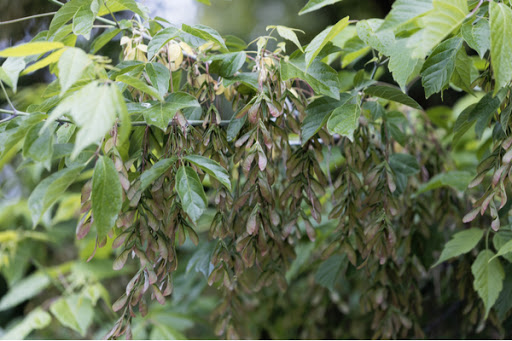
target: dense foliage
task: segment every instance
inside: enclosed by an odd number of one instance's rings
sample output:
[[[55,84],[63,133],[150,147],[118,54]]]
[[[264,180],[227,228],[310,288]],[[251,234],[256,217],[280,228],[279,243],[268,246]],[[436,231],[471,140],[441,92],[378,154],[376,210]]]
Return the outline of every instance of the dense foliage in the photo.
[[[47,337],[206,338],[396,338],[493,336],[509,337],[512,279],[512,233],[508,197],[512,171],[510,83],[512,79],[512,10],[508,1],[458,0],[397,0],[385,19],[351,20],[347,16],[302,47],[299,30],[277,25],[267,27],[268,34],[249,43],[202,25],[176,27],[161,17],[149,18],[143,6],[132,0],[51,0],[60,6],[48,27],[28,43],[1,50],[0,84],[7,103],[0,124],[1,205],[0,210],[0,269],[9,289],[0,300],[0,319],[6,322],[3,338]],[[19,77],[47,67],[56,77],[34,102],[20,108],[15,95]],[[407,95],[415,86],[421,88],[426,98],[449,92],[460,99],[452,106],[422,107],[423,99]],[[299,14],[308,13],[340,0],[310,0]],[[118,55],[103,55],[107,45],[120,48]],[[117,20],[115,12],[130,11],[132,19]],[[73,240],[78,246],[71,251],[60,246]],[[11,196],[12,188],[21,188],[22,196]],[[21,306],[24,317],[11,322]]]

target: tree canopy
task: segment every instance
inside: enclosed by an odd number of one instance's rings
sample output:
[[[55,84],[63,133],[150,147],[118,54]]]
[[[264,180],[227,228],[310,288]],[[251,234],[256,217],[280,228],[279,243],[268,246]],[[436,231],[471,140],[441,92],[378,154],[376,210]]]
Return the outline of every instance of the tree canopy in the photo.
[[[509,1],[458,0],[396,0],[385,19],[350,20],[350,13],[303,45],[303,31],[277,24],[268,26],[265,33],[250,43],[203,25],[175,25],[160,17],[150,18],[145,7],[134,0],[51,0],[58,8],[48,28],[28,42],[1,50],[0,84],[5,101],[0,122],[0,270],[8,289],[0,300],[0,318],[6,321],[1,337],[13,340],[26,337],[187,338],[339,338],[510,337],[512,298],[512,229],[508,199],[512,177],[511,95],[512,67],[512,9]],[[55,77],[31,103],[19,104],[16,99],[19,78],[45,68]],[[297,15],[304,15],[342,0],[309,0]],[[424,99],[455,93],[456,102],[432,106]],[[128,19],[117,19],[119,12],[129,13]],[[14,186],[21,195],[8,194]],[[22,317],[13,319],[21,307]]]

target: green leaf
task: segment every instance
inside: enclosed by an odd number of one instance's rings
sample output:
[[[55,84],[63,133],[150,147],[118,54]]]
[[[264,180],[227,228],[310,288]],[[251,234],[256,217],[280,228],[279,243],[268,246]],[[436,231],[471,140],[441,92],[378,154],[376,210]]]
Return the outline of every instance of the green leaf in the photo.
[[[12,308],[29,299],[36,296],[40,293],[50,285],[50,279],[44,273],[36,272],[24,278],[14,286],[6,293],[3,296],[0,301],[0,311],[4,311],[8,309]]]
[[[153,97],[157,99],[162,102],[164,100],[162,95],[158,92],[158,90],[151,86],[147,84],[143,81],[138,78],[128,75],[124,74],[116,77],[116,81],[120,81]]]
[[[296,78],[306,81],[313,89],[318,94],[322,94],[336,99],[340,99],[339,88],[339,80],[336,71],[326,64],[316,60],[313,61],[310,67],[306,67],[305,58],[304,55],[291,59],[287,62],[283,61],[280,65],[280,69],[281,77],[285,80]]]
[[[451,240],[446,243],[441,254],[439,260],[431,267],[434,267],[445,261],[449,259],[466,253],[472,250],[478,243],[481,239],[483,235],[483,229],[472,228],[457,233],[453,235]]]
[[[179,34],[179,29],[172,27],[168,27],[158,32],[158,33],[152,38],[148,44],[148,60],[152,60],[153,58],[164,45],[172,39],[176,38]]]
[[[494,309],[497,313],[498,319],[503,322],[506,318],[509,311],[512,307],[512,264],[508,264],[504,266],[505,278],[503,288],[494,306]]]
[[[80,128],[76,136],[75,147],[72,154],[73,159],[86,147],[93,143],[98,143],[112,128],[117,117],[121,118],[122,125],[120,133],[120,142],[127,137],[129,127],[126,107],[119,90],[117,86],[99,81],[93,81],[64,99],[51,114],[46,123],[45,127],[64,114],[69,114],[78,127]]]
[[[183,166],[178,169],[176,176],[176,188],[183,208],[192,221],[195,222],[200,218],[207,206],[207,200],[204,189],[196,172],[191,167]]]
[[[187,274],[192,269],[203,274],[206,280],[207,280],[213,269],[213,265],[211,262],[211,257],[215,249],[216,244],[213,242],[205,242],[200,244],[199,248],[195,250],[195,251],[187,263],[186,272]]]
[[[211,4],[210,0],[195,0],[206,5],[210,6]]]
[[[58,30],[73,18],[78,11],[83,7],[84,1],[80,0],[71,0],[63,5],[57,12],[54,16],[50,24],[47,37],[52,37]],[[90,5],[90,1],[85,1],[88,2]]]
[[[467,187],[473,178],[474,177],[471,173],[464,171],[452,171],[444,173],[438,174],[431,178],[428,182],[421,185],[417,190],[416,195],[435,189],[442,187],[448,186],[453,188],[458,191],[463,192]]]
[[[362,20],[357,23],[356,27],[359,38],[369,46],[385,55],[389,56],[392,52],[392,50],[395,44],[395,38],[394,34],[392,30],[378,30],[384,20],[380,19],[370,19],[368,20]]]
[[[51,322],[51,318],[50,314],[38,307],[29,313],[21,322],[16,325],[11,329],[1,336],[3,340],[19,340],[24,339],[35,329],[42,329],[48,326]]]
[[[147,9],[142,6],[134,0],[106,0],[106,7],[103,3],[98,13],[98,16],[102,16],[110,14],[110,12],[116,12],[128,10],[133,12],[139,15],[143,19],[147,20],[148,18]]]
[[[224,78],[229,78],[233,76],[237,71],[241,69],[245,62],[246,58],[245,52],[233,52],[229,53],[216,55],[211,58],[212,62],[210,66],[210,72],[215,73]]]
[[[365,94],[372,96],[381,98],[389,100],[400,103],[419,110],[422,110],[422,107],[413,99],[404,93],[399,89],[392,86],[386,85],[375,85],[369,87],[364,90]]]
[[[509,242],[512,240],[512,231],[502,230],[500,231],[494,235],[493,240],[493,244],[496,250],[498,250],[498,256],[501,256],[506,259],[510,262],[512,262],[512,253],[507,252],[503,252],[512,247]],[[507,247],[502,250],[501,250],[506,244],[510,244]]]
[[[345,272],[348,265],[348,261],[346,255],[342,254],[334,254],[326,260],[321,263],[318,268],[315,274],[315,282],[322,286],[331,290],[334,290],[335,285],[342,273]]]
[[[424,13],[425,13],[432,9],[432,0],[397,0],[393,2],[391,11],[387,15],[385,18],[384,23],[380,26],[379,30],[394,29],[408,22]]]
[[[500,106],[504,99],[508,89],[503,89],[494,97],[492,93],[488,93],[480,99],[480,100],[467,115],[467,123],[471,123],[476,121],[475,131],[478,137],[480,137],[485,129],[488,125],[492,117],[496,112]],[[455,125],[454,130],[457,131],[460,124],[458,124],[460,118],[458,118]],[[460,119],[463,120],[464,116]]]
[[[400,39],[396,39],[394,45],[390,50],[388,69],[392,74],[394,79],[403,91],[405,91],[408,82],[418,75],[422,67],[424,61],[423,58],[412,58],[413,47],[409,47],[409,39],[405,38]]]
[[[204,40],[213,42],[220,46],[220,50],[224,53],[229,52],[227,48],[223,39],[217,31],[209,27],[202,25],[196,25],[190,26],[182,23],[182,30],[187,33]]]
[[[410,42],[416,47],[413,53],[413,57],[418,58],[423,58],[447,36],[461,25],[469,13],[468,8],[467,0],[433,0],[433,9],[428,12],[420,19],[420,23],[423,28],[419,33],[418,38]]]
[[[482,249],[471,267],[471,270],[474,277],[473,286],[475,290],[483,301],[485,308],[485,318],[487,318],[489,311],[496,301],[503,287],[503,282],[505,275],[503,268],[499,259],[495,259],[491,260],[494,255],[492,251]]]
[[[479,56],[483,59],[485,55],[486,51],[490,50],[490,43],[491,39],[490,34],[490,29],[488,20],[484,18],[481,18],[477,21],[469,21],[463,24],[461,28],[461,32],[464,39],[469,46],[470,47],[477,52]]]
[[[110,42],[113,38],[119,34],[122,30],[118,28],[109,28],[100,35],[92,42],[90,52],[91,54],[95,54],[103,47]]]
[[[76,294],[66,297],[62,297],[53,303],[50,307],[51,312],[61,324],[78,332],[83,337],[84,337],[90,324],[91,324],[94,313],[94,311],[90,300],[85,298],[82,296]]]
[[[345,103],[345,104],[338,108],[333,111],[329,118],[327,122],[327,127],[330,134],[338,134],[344,136],[348,138],[353,142],[353,133],[359,125],[359,119],[361,110],[358,104],[349,104]]]
[[[302,140],[302,146],[321,129],[327,122],[333,111],[337,108],[342,106],[354,97],[346,93],[342,93],[340,96],[340,100],[336,100],[328,97],[321,97],[315,100],[306,107],[306,116],[303,121],[301,126]]]
[[[448,87],[450,80],[455,69],[455,63],[457,54],[462,45],[462,39],[457,37],[446,40],[433,50],[431,54],[425,62],[421,71],[422,83],[425,91],[425,95],[427,98],[434,94],[442,91]]]
[[[232,35],[226,35],[224,37],[226,45],[231,52],[237,52],[244,51],[247,47],[247,46],[246,42],[242,40],[242,39]]]
[[[473,81],[477,78],[479,74],[478,71],[474,65],[472,60],[467,54],[465,48],[460,48],[457,53],[455,60],[455,68],[452,76],[451,81],[454,85],[469,93],[473,93],[471,85]]]
[[[348,26],[349,17],[346,16],[333,26],[325,29],[314,38],[306,48],[305,53],[305,57],[306,67],[309,68],[313,61],[328,42],[332,41],[343,29]]]
[[[58,64],[59,74],[59,81],[61,88],[60,96],[61,96],[76,82],[81,78],[84,71],[92,62],[86,53],[82,50],[78,48],[68,48],[62,55],[59,60]]]
[[[399,153],[395,153],[397,154],[392,154],[389,158],[389,164],[394,173],[398,175],[402,175],[408,177],[419,173],[420,169],[416,158],[411,155],[407,154]]]
[[[89,41],[91,31],[99,9],[99,0],[89,0],[87,1],[82,1],[83,4],[81,8],[74,14],[73,19],[72,27],[74,35],[83,35]]]
[[[156,126],[165,131],[168,125],[175,115],[177,111],[187,108],[200,108],[200,105],[195,97],[189,94],[182,92],[176,92],[169,95],[164,103],[155,103],[148,109],[143,112],[144,119],[149,124]]]
[[[205,172],[216,179],[222,184],[229,190],[231,190],[231,184],[228,173],[220,164],[215,161],[205,157],[197,155],[189,155],[184,157],[184,159],[192,163],[203,170]]]
[[[13,89],[13,93],[16,93],[17,89],[17,84],[20,73],[25,67],[26,65],[24,58],[18,57],[8,57],[5,61],[0,68],[0,81],[2,81]]]
[[[341,0],[309,0],[307,4],[299,11],[299,15],[302,15],[310,12],[315,11],[325,6],[337,3],[338,2],[343,1]]]
[[[301,52],[304,52],[302,46],[299,41],[295,31],[300,31],[298,32],[304,33],[304,31],[283,26],[279,25],[275,26],[273,25],[269,25],[271,26],[267,26],[266,30],[272,29],[274,28],[276,29],[278,34],[283,38],[292,42],[298,47]]]
[[[93,174],[92,181],[92,190],[91,194],[93,223],[100,239],[107,235],[114,225],[122,206],[123,198],[123,192],[117,171],[112,160],[105,156],[100,156],[96,163]]]
[[[18,117],[12,121],[20,123],[17,127],[10,129],[6,130],[0,134],[0,160],[10,153],[15,153],[21,146],[19,143],[24,139],[29,129],[36,124],[44,119],[46,115],[42,114],[33,114],[29,116]]]
[[[502,245],[498,250],[498,253],[492,258],[495,258],[499,256],[503,256],[511,252],[512,252],[512,240],[509,240],[509,241]]]
[[[496,82],[495,89],[495,93],[501,88],[511,81],[512,77],[512,48],[509,39],[512,35],[512,9],[508,6],[502,3],[490,2],[490,46],[491,64]]]
[[[247,118],[247,114],[237,120],[236,115],[233,115],[226,130],[226,137],[228,142],[230,142],[234,140],[235,139],[245,123]]]
[[[54,139],[53,137],[53,133],[56,127],[54,126],[50,129],[46,129],[40,135],[40,131],[44,123],[40,122],[34,126],[27,132],[24,143],[23,150],[23,156],[27,158],[31,158],[35,161],[42,162],[52,158],[53,151],[53,143]]]
[[[81,165],[71,167],[62,169],[46,178],[38,184],[31,194],[28,200],[28,205],[30,209],[32,216],[33,225],[36,226],[42,216],[62,195],[66,190],[77,178],[84,166]]]
[[[23,57],[27,56],[43,54],[50,51],[57,49],[63,48],[64,44],[60,42],[31,42],[28,43],[4,49],[5,50],[0,51],[0,57]]]
[[[152,62],[154,63],[147,63],[145,67],[152,84],[157,89],[159,93],[162,97],[169,91],[169,87],[171,76],[169,69],[160,63]]]
[[[142,173],[141,178],[141,186],[140,190],[143,191],[162,175],[176,162],[177,158],[172,156],[171,158],[165,158],[160,160],[156,163],[148,170]]]

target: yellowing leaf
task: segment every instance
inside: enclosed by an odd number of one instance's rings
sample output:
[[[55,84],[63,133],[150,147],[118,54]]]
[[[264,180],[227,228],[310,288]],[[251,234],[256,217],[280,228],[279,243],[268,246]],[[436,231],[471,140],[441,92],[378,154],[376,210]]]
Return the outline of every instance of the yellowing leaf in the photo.
[[[25,75],[43,68],[53,63],[57,62],[66,49],[59,49],[46,57],[42,59],[31,65],[22,72],[21,75]]]
[[[57,49],[65,47],[64,43],[58,42],[32,42],[8,48],[0,51],[0,57],[21,57],[41,54]]]

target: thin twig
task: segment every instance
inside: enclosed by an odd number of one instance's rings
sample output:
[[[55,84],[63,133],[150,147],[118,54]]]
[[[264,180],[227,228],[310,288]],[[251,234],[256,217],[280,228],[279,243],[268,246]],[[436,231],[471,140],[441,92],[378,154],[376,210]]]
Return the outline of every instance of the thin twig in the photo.
[[[10,99],[4,86],[2,81],[0,81],[0,85],[8,103],[12,109],[12,114],[17,115],[17,111]]]
[[[476,7],[465,17],[468,18],[474,15],[478,10],[481,6],[483,4],[484,0],[480,0],[478,4],[477,3]]]
[[[106,1],[105,0],[103,1],[104,5],[109,12],[116,24],[118,28],[122,28],[121,27],[119,23],[114,15],[114,14],[109,8],[107,5]]]
[[[45,13],[33,15],[16,19],[5,21],[0,22],[0,25],[5,25],[20,22],[36,18],[50,16],[54,15],[57,12],[48,12],[50,13]]]

